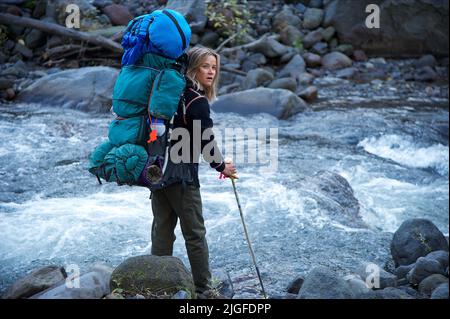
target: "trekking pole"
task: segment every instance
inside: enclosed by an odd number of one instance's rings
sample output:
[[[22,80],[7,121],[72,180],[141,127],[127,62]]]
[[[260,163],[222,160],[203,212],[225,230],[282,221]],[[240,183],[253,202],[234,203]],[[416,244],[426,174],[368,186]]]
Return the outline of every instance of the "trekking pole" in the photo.
[[[233,187],[240,214],[246,238],[249,248],[252,259],[256,270],[257,274],[262,290],[263,296],[264,294],[264,299],[268,299],[264,288],[259,269],[257,265],[255,255],[253,251],[244,219],[244,218],[238,195],[236,188],[234,177],[230,177]]]

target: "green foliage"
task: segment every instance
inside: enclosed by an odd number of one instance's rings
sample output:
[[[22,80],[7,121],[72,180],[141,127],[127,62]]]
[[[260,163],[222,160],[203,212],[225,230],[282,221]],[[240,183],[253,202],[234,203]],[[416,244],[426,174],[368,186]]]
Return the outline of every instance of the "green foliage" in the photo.
[[[34,0],[27,0],[22,6],[25,8],[32,10],[34,10],[36,6],[36,1]]]
[[[247,1],[245,0],[228,0],[224,1],[214,0],[207,0],[207,17],[218,34],[224,38],[235,36],[235,43],[241,42],[250,29],[250,26],[253,22],[250,17],[251,17]]]
[[[6,31],[6,27],[4,26],[0,26],[0,45],[2,48],[8,39],[7,33]]]
[[[299,52],[303,52],[304,47],[303,46],[303,39],[301,37],[297,37],[299,38],[296,38],[293,44],[293,47],[297,49]]]

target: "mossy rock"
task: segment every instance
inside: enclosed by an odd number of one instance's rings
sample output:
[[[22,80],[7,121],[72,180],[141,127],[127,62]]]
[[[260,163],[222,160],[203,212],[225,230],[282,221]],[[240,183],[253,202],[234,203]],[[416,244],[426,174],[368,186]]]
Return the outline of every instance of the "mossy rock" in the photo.
[[[183,290],[187,292],[190,298],[195,298],[195,287],[190,273],[179,258],[168,256],[162,256],[144,255],[130,258],[121,263],[112,273],[110,285],[112,292],[118,291],[125,296],[134,296],[138,294],[142,295],[149,299],[156,298],[160,299],[169,298],[178,291]]]

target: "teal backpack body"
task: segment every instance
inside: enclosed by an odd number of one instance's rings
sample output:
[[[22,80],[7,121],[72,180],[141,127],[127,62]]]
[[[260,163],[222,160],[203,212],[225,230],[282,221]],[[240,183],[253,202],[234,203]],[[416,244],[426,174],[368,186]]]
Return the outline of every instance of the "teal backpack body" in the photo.
[[[186,85],[184,71],[186,67],[186,59],[173,60],[151,53],[146,53],[136,64],[123,66],[114,85],[112,104],[112,111],[115,117],[111,122],[109,126],[108,140],[99,145],[90,156],[89,172],[96,176],[99,181],[115,182],[121,185],[134,185],[147,187],[152,190],[162,188],[164,184],[164,174],[169,158],[170,138],[174,117],[177,111],[179,103],[183,103],[183,95]]]

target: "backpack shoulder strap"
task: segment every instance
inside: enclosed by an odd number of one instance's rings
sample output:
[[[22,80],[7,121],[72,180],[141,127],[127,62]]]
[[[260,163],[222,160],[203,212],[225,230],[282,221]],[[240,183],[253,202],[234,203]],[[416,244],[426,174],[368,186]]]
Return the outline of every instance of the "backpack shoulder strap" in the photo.
[[[187,123],[186,118],[186,114],[189,107],[194,101],[199,99],[202,98],[206,98],[206,96],[202,95],[196,91],[191,88],[188,89],[198,95],[192,99],[188,104],[183,107],[183,120],[186,126]]]

